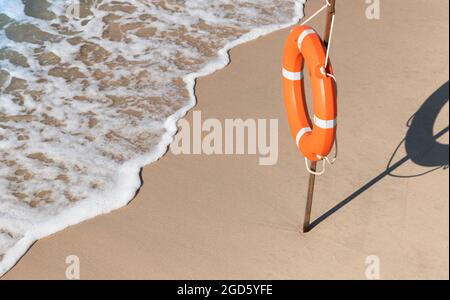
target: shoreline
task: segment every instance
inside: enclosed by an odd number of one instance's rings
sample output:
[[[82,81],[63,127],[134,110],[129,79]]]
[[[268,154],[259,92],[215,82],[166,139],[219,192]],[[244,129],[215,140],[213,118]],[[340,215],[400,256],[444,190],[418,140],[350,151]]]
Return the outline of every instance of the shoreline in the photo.
[[[197,105],[197,98],[195,94],[195,86],[198,79],[212,74],[226,67],[231,61],[229,55],[230,50],[242,44],[250,42],[268,34],[287,28],[297,23],[303,16],[303,6],[299,0],[296,0],[294,16],[291,22],[279,25],[270,25],[255,29],[245,34],[239,38],[228,44],[217,52],[217,58],[211,61],[200,70],[184,77],[183,80],[189,93],[190,100],[188,104],[180,109],[170,116],[164,121],[165,132],[156,148],[159,149],[151,154],[128,161],[121,168],[118,173],[123,173],[122,178],[132,179],[127,181],[123,180],[121,182],[122,187],[117,191],[110,193],[109,197],[102,196],[101,198],[117,199],[106,203],[95,200],[96,196],[84,200],[76,206],[66,210],[57,217],[47,224],[41,224],[39,228],[27,233],[16,245],[9,250],[0,263],[0,278],[10,270],[35,242],[43,238],[70,227],[104,214],[108,214],[129,204],[136,196],[143,184],[140,177],[143,168],[161,159],[167,152],[178,130],[177,123],[181,119]],[[89,210],[94,206],[100,207],[98,211],[93,211]],[[81,213],[83,217],[78,217]]]
[[[364,274],[364,257],[378,251],[389,278],[448,277],[448,258],[443,255],[442,248],[448,248],[448,213],[448,203],[440,193],[432,193],[430,208],[417,201],[422,194],[420,187],[433,185],[440,192],[448,175],[435,172],[427,177],[400,182],[394,179],[361,196],[365,201],[356,201],[316,228],[313,234],[299,235],[297,231],[301,216],[306,176],[287,129],[280,94],[277,69],[279,62],[278,52],[288,30],[282,30],[231,50],[232,63],[226,68],[209,76],[200,78],[195,92],[199,99],[198,108],[206,115],[221,119],[230,116],[280,118],[280,162],[274,169],[260,169],[251,156],[233,158],[219,157],[174,156],[169,153],[157,163],[143,169],[144,184],[137,196],[126,208],[82,223],[39,241],[4,278],[63,278],[65,266],[64,257],[75,252],[81,257],[83,278],[150,278],[154,279],[183,278],[318,278],[362,278]],[[315,216],[336,205],[336,198],[342,199],[384,168],[384,158],[391,150],[380,147],[379,142],[394,144],[403,136],[404,122],[426,98],[448,78],[448,69],[430,80],[427,74],[433,74],[438,65],[409,67],[415,70],[424,69],[420,78],[409,77],[411,82],[397,90],[383,80],[377,82],[387,90],[370,92],[370,83],[389,64],[398,65],[391,60],[378,66],[370,64],[366,74],[367,79],[353,78],[352,72],[363,70],[357,64],[337,70],[342,87],[342,128],[354,128],[358,123],[362,132],[373,132],[372,140],[363,135],[360,140],[371,148],[365,153],[354,151],[358,145],[350,133],[344,131],[342,136],[343,152],[340,163],[321,180]],[[343,66],[348,59],[365,61],[361,58],[349,56],[360,52],[344,46],[348,41],[342,34],[354,24],[342,15],[332,51],[335,65]],[[392,122],[392,128],[383,124],[365,124],[363,112],[380,114],[381,110],[374,100],[385,106],[393,101],[404,106],[404,111],[392,106],[393,111],[383,116],[385,122]],[[444,60],[448,39],[438,33],[425,37],[420,34],[423,30],[413,33],[426,41],[431,40],[440,46],[432,49]],[[418,255],[431,266],[425,267],[414,263]],[[364,92],[347,88],[354,82],[365,88]],[[359,161],[366,161],[370,158],[377,158],[368,162],[369,170],[362,170]],[[386,190],[391,194],[382,196],[395,203],[393,207],[386,201],[377,200]],[[400,80],[402,72],[388,69],[395,80]],[[174,177],[178,180],[176,189],[164,181]],[[374,34],[373,24],[362,21],[367,30]],[[388,53],[383,43],[378,43],[377,52]],[[438,15],[440,6],[449,6],[442,0],[433,11]],[[351,15],[356,10],[345,3],[346,12]],[[253,87],[252,95],[244,93],[246,85]],[[400,230],[399,234],[388,232],[391,225]],[[340,274],[329,274],[329,268],[340,270]],[[350,179],[339,178],[339,174],[352,174]],[[379,126],[385,135],[378,135],[375,126]],[[428,242],[424,250],[419,245],[424,239]],[[432,229],[429,219],[435,219],[436,228]],[[426,224],[422,231],[415,220]],[[370,42],[357,46],[367,50]],[[401,237],[401,232],[406,237],[419,236],[410,240]],[[410,54],[406,59],[414,61],[416,56]],[[416,170],[416,166],[407,166],[407,171]],[[419,80],[422,84],[421,89],[414,88]],[[372,92],[379,92],[383,97],[374,97]],[[398,100],[389,93],[405,97]],[[201,187],[201,191],[191,191],[192,187]],[[332,257],[323,249],[333,250]],[[358,103],[363,98],[371,101]],[[419,7],[419,1],[410,5]],[[192,119],[191,109],[187,119]],[[251,73],[259,75],[252,79]],[[315,8],[307,6],[309,12]],[[413,101],[405,103],[412,96]]]

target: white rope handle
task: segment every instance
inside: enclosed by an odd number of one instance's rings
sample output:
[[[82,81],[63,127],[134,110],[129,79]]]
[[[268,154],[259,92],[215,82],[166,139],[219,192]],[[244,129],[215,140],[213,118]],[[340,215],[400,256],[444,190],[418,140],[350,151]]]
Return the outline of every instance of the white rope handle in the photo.
[[[335,153],[332,159],[331,160],[331,161],[328,160],[328,156],[327,159],[328,163],[331,165],[332,165],[337,161],[338,157],[338,139],[336,134],[335,141]]]
[[[337,80],[336,78],[333,74],[329,73],[326,72],[325,67],[321,67],[320,70],[320,71],[324,76],[332,78],[337,84]]]
[[[327,156],[323,157],[324,156],[317,155],[317,158],[321,160],[324,160],[331,165],[332,165],[337,161],[338,155],[338,140],[336,135],[334,142],[335,152],[335,153],[331,159]]]
[[[318,159],[324,161],[322,166],[322,170],[319,172],[313,171],[309,166],[309,162],[307,158],[305,156],[305,163],[307,171],[311,174],[316,176],[320,176],[324,174],[326,170],[326,163],[332,165],[337,161],[338,155],[338,145],[337,136],[335,139],[334,145],[335,143],[335,154],[333,158],[331,159],[326,156],[322,156],[318,155],[317,156]]]
[[[323,163],[323,166],[321,171],[319,172],[313,171],[309,166],[309,162],[307,158],[305,156],[305,163],[307,171],[311,174],[316,176],[320,176],[324,174],[326,169],[325,167],[325,163]]]

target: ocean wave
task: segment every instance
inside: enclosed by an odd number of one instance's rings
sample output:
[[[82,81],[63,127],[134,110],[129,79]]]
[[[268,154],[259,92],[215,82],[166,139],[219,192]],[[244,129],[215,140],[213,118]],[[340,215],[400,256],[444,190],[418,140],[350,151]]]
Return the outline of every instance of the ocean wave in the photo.
[[[294,23],[302,16],[304,0],[130,0],[126,1],[94,0],[77,1],[21,0],[9,0],[0,2],[0,275],[7,271],[36,240],[81,221],[126,205],[140,186],[139,171],[143,166],[156,160],[164,154],[176,131],[176,123],[195,103],[194,87],[195,79],[225,66],[228,62],[228,50],[237,45]]]

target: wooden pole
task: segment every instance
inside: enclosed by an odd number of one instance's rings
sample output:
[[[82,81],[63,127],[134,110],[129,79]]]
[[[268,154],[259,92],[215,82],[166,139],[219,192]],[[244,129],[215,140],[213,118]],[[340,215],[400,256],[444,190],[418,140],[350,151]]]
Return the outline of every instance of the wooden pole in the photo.
[[[330,39],[331,27],[332,23],[332,19],[335,13],[335,4],[336,0],[328,0],[331,5],[328,7],[326,19],[326,24],[324,36],[324,42],[327,47],[328,44]]]
[[[310,173],[309,182],[307,196],[307,200],[306,204],[304,221],[303,226],[303,232],[306,233],[310,231],[311,214],[312,208],[313,199],[315,182],[315,175]],[[324,37],[324,42],[325,46],[328,46],[331,31],[332,19],[335,13],[335,4],[336,0],[328,0],[330,4],[327,11],[326,19],[326,23]],[[310,168],[314,173],[317,168],[317,162],[311,162]]]
[[[317,177],[313,174],[310,174],[309,181],[307,196],[307,200],[304,219],[303,228],[303,232],[305,233],[309,232],[310,223],[312,207],[313,198],[315,182],[315,177]],[[316,171],[317,163],[318,162],[313,161],[312,163],[311,161],[310,169],[314,172]]]

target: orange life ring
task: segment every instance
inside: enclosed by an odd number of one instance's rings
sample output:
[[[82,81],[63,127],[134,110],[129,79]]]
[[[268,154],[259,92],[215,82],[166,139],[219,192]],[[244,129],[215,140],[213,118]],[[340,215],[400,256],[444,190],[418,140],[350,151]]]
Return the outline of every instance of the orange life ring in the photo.
[[[332,149],[336,138],[337,96],[337,90],[331,65],[326,63],[326,51],[325,46],[318,34],[310,26],[297,26],[292,29],[285,46],[283,57],[283,84],[285,104],[292,135],[300,152],[311,161],[321,160],[329,154]],[[309,116],[306,102],[303,71],[305,62],[306,62],[310,78],[313,97],[314,118],[312,123]]]

